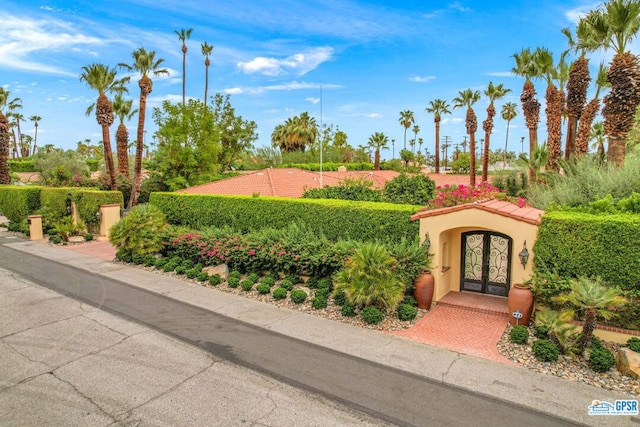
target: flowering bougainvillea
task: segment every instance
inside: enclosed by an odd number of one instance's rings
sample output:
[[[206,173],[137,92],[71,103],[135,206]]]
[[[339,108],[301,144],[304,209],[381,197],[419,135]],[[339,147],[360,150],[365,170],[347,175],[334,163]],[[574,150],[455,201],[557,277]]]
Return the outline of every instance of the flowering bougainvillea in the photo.
[[[507,196],[505,192],[487,182],[484,182],[474,187],[462,185],[446,185],[436,187],[434,198],[427,205],[426,209],[434,209],[453,206],[478,201],[492,199],[498,199],[511,201],[521,207],[525,207],[529,205],[526,199],[522,197],[516,199]]]

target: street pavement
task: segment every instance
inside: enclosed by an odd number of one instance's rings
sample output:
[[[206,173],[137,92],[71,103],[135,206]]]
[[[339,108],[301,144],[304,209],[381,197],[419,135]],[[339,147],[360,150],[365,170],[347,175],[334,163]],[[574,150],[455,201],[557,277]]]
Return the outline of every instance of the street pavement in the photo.
[[[3,237],[0,246],[5,248],[0,266],[0,425],[267,425],[383,425],[384,413],[359,402],[354,409],[347,406],[356,398],[327,399],[335,394],[321,389],[318,394],[291,385],[296,381],[245,367],[232,362],[233,358],[214,345],[204,351],[141,324],[113,315],[108,288],[80,298],[93,303],[87,304],[40,287],[47,279],[47,271],[37,269],[37,261],[26,268],[32,258],[28,254],[40,257],[40,263],[53,262],[93,275],[97,281],[107,279],[143,291],[149,296],[161,296],[184,305],[241,322],[258,329],[347,356],[362,366],[383,366],[422,384],[412,391],[426,407],[437,398],[426,385],[440,384],[443,395],[457,389],[466,400],[448,403],[457,408],[458,420],[472,419],[482,404],[498,406],[492,425],[505,425],[512,413],[529,414],[540,421],[535,425],[560,425],[572,421],[589,425],[638,425],[638,417],[588,416],[587,409],[593,400],[613,401],[627,397],[601,389],[466,355],[392,336],[253,301],[121,264],[109,262],[31,242]],[[62,293],[79,297],[84,284],[69,279]],[[415,425],[440,425],[430,407],[421,421],[406,422]],[[470,425],[449,417],[448,425]],[[398,398],[391,389],[386,395],[387,400]],[[475,405],[468,402],[480,397],[486,400]],[[193,329],[195,324],[189,324],[181,330]],[[9,270],[20,270],[21,265],[25,271],[17,274]],[[473,425],[491,425],[484,420]],[[393,416],[388,422],[400,424]]]

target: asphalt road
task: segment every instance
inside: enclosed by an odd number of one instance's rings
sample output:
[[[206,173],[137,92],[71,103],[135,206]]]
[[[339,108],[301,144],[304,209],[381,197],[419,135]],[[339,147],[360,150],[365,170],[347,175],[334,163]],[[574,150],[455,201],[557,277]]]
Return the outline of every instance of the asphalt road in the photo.
[[[265,374],[285,383],[326,396],[352,408],[397,425],[487,426],[504,425],[533,425],[540,426],[569,425],[568,421],[436,382],[425,378],[298,340],[244,323],[240,321],[131,286],[127,284],[38,257],[25,254],[0,245],[0,265],[24,276],[37,284],[135,321],[204,349],[217,357]]]

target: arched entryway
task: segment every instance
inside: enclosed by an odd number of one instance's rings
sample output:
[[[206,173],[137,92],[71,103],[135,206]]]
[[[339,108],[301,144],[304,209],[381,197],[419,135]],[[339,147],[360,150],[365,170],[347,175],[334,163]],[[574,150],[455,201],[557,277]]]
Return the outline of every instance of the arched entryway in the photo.
[[[507,296],[509,291],[511,274],[511,264],[513,245],[513,241],[509,236],[497,232],[482,230],[475,230],[462,233],[461,240],[460,290],[483,293],[500,296]]]

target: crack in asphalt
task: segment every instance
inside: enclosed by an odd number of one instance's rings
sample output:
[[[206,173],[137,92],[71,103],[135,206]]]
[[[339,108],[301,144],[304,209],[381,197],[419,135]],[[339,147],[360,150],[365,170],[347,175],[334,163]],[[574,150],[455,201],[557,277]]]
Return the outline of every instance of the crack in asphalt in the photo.
[[[445,383],[445,379],[448,375],[451,369],[456,362],[461,359],[462,354],[458,352],[456,352],[456,356],[454,360],[452,361],[443,374],[441,380],[444,384]]]
[[[60,377],[53,371],[46,373],[51,375],[55,378],[64,383],[68,385],[80,396],[85,399],[93,405],[103,414],[108,417],[113,421],[117,420],[115,416],[111,414],[104,409],[96,402],[91,398],[85,395],[72,383]]]

